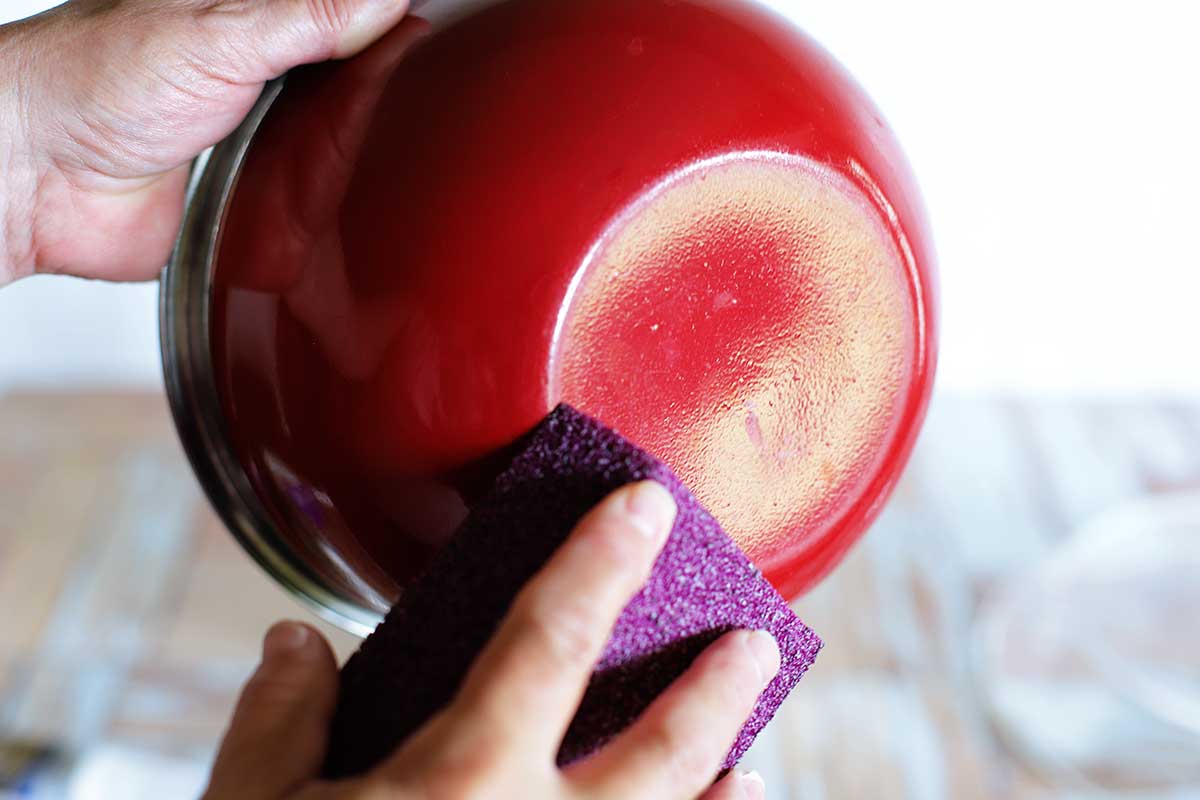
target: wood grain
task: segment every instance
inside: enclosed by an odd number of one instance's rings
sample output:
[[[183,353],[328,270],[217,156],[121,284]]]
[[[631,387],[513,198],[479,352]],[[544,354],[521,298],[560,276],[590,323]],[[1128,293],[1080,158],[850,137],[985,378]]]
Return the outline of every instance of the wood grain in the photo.
[[[938,397],[906,477],[872,531],[833,576],[795,605],[828,644],[820,659],[746,760],[766,775],[773,798],[1038,798],[1067,796],[1071,789],[1022,765],[994,732],[973,684],[970,643],[977,610],[1006,579],[1029,569],[1093,515],[1130,498],[1200,486],[1200,404],[1040,401],[1005,398]],[[51,740],[81,750],[109,740],[202,760],[211,753],[242,683],[257,660],[261,635],[272,620],[302,618],[325,630],[342,658],[354,649],[356,640],[318,621],[266,578],[233,541],[206,505],[178,446],[161,396],[117,394],[20,394],[0,398],[0,714],[0,733]]]

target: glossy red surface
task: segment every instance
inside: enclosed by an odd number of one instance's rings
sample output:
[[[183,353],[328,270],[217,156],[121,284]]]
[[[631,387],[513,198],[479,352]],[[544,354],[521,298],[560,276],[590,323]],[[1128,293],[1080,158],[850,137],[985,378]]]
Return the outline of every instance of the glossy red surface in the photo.
[[[927,401],[933,372],[932,255],[918,196],[899,149],[873,106],[824,52],[782,20],[747,3],[720,0],[510,0],[462,12],[463,5],[433,1],[401,29],[353,61],[295,72],[252,145],[224,225],[213,297],[213,348],[219,386],[235,442],[261,494],[296,539],[338,581],[366,580],[390,597],[457,525],[474,488],[486,482],[507,447],[562,398],[601,418],[669,462],[786,595],[798,594],[824,574],[863,531],[903,468]]]

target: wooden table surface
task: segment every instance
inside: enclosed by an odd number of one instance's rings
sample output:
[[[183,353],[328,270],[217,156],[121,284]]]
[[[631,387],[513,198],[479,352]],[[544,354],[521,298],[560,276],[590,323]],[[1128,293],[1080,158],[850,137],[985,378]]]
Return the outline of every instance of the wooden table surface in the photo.
[[[880,521],[833,576],[795,606],[828,643],[819,660],[747,759],[766,774],[773,798],[1033,798],[1069,796],[1070,789],[1029,768],[1003,746],[981,704],[968,662],[973,620],[1003,580],[1039,561],[1089,517],[1129,498],[1200,486],[1200,404],[1042,401],[938,397],[910,468]],[[188,779],[195,783],[225,723],[238,687],[255,664],[262,632],[278,617],[313,619],[264,576],[226,533],[202,497],[174,436],[163,397],[143,394],[10,394],[0,404],[0,735],[55,743],[76,767],[100,746],[147,752],[169,764],[198,764]],[[318,622],[343,656],[355,647],[355,639]],[[159,797],[146,785],[125,784],[113,797]]]

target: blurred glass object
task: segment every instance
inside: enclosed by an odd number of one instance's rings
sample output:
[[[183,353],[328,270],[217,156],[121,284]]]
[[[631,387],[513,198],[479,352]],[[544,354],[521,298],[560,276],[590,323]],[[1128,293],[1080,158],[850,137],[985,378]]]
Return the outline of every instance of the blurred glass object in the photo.
[[[1154,790],[1200,790],[1200,492],[1152,497],[1109,511],[1088,524],[1047,560],[1001,587],[981,608],[973,645],[974,667],[982,698],[1000,739],[1031,767],[1047,776],[1116,794]]]
[[[0,800],[12,800],[38,797],[39,791],[47,797],[54,796],[46,792],[46,787],[52,786],[56,789],[55,779],[60,772],[59,763],[62,759],[62,755],[55,746],[48,742],[31,739],[3,737],[0,741]]]
[[[200,795],[207,783],[209,767],[208,760],[181,758],[140,748],[108,743],[98,747],[83,757],[73,774],[64,800],[108,800],[119,797],[125,800],[159,800],[163,798],[192,798]]]
[[[71,754],[55,746],[40,742],[21,740],[2,740],[0,744],[0,800],[156,800],[199,797],[207,782],[211,758],[184,757],[115,741],[98,742],[83,752]]]

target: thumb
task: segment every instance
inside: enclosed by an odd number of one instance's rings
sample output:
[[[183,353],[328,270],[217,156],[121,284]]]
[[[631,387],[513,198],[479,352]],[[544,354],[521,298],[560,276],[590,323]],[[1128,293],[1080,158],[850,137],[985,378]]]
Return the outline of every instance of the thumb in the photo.
[[[237,59],[238,79],[243,82],[261,82],[277,76],[299,64],[344,58],[357,54],[397,24],[407,11],[408,0],[260,0],[255,3],[227,0],[215,4],[219,12],[224,5],[233,17],[242,17],[234,23],[246,48]],[[249,61],[242,61],[246,53],[250,54]]]
[[[387,32],[406,14],[408,0],[180,0],[166,4],[133,0],[79,0],[5,29],[0,56],[16,54],[15,65],[0,62],[0,75],[15,70],[29,110],[19,131],[27,140],[15,151],[24,155],[14,169],[27,197],[18,197],[15,208],[37,209],[11,227],[28,231],[12,272],[53,271],[117,280],[150,278],[163,265],[179,227],[187,162],[234,130],[259,97],[263,83],[298,65],[354,55]]]
[[[143,179],[179,166],[232,131],[250,109],[264,83],[300,65],[355,55],[383,36],[405,16],[409,0],[191,0],[160,4],[123,0],[87,0],[62,6],[13,30],[13,48],[24,56],[22,82],[30,86],[31,133],[68,152],[54,153],[67,169],[98,173],[83,180],[84,188],[95,189],[100,178]]]
[[[281,622],[272,627],[265,637],[262,663],[244,688],[217,757],[206,799],[245,798],[276,800],[318,776],[325,755],[329,723],[336,701],[338,682],[336,662],[329,645],[316,630],[296,622]]]
[[[766,794],[766,788],[763,779],[757,772],[737,770],[729,773],[715,784],[698,799],[701,800],[765,800]]]

